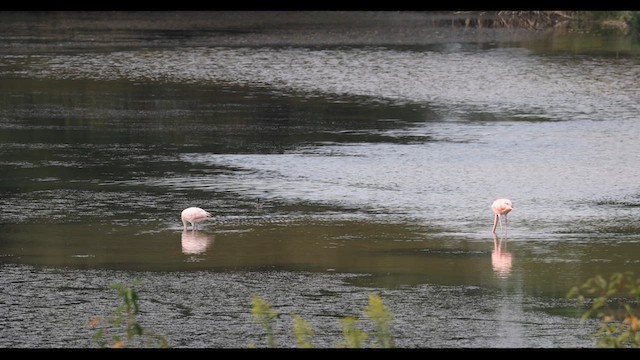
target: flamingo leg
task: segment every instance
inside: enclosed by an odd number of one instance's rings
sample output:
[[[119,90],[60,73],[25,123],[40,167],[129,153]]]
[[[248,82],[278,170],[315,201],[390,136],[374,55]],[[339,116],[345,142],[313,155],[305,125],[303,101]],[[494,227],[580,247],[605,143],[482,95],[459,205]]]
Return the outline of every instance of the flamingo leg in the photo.
[[[497,215],[499,221],[500,227],[500,231],[503,236],[504,234],[503,226],[502,222],[502,218],[500,214],[497,214]]]
[[[499,218],[499,216],[497,213],[494,217],[494,221],[492,231],[495,235],[496,232],[496,229]]]

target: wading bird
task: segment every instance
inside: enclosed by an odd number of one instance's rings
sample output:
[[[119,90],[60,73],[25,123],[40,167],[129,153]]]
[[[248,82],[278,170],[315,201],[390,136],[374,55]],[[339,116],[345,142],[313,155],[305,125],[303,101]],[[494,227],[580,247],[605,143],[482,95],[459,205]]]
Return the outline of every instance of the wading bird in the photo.
[[[191,223],[192,227],[192,230],[197,230],[197,223],[212,217],[210,213],[198,207],[190,207],[183,210],[181,214],[181,219],[183,223],[183,231],[187,229],[187,222]]]
[[[257,210],[262,210],[264,204],[262,200],[259,198],[258,198],[255,204],[256,211]]]
[[[502,215],[506,216],[505,217],[505,225],[504,230],[506,234],[507,226],[507,214],[514,208],[512,203],[509,199],[501,198],[496,200],[492,203],[491,208],[495,215],[494,218],[494,222],[493,226],[492,231],[495,235],[497,223],[499,222],[501,231],[502,233]]]

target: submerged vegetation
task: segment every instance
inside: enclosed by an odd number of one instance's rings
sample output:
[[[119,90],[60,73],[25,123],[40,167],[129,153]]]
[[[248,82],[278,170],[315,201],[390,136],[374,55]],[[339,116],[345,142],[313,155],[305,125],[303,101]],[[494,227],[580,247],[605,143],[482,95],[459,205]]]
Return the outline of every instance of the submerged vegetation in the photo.
[[[640,334],[638,320],[640,313],[640,278],[634,278],[632,271],[612,274],[608,280],[599,275],[589,279],[581,285],[573,287],[566,296],[577,299],[579,305],[588,306],[581,319],[596,318],[600,320],[599,329],[593,334],[597,339],[596,346],[605,348],[640,347]]]

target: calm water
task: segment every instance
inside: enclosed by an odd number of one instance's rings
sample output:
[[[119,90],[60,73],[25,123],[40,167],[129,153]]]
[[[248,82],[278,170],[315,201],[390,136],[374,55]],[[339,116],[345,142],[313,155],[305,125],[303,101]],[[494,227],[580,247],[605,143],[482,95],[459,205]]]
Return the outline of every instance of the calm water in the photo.
[[[317,346],[333,347],[341,340],[340,317],[362,312],[370,293],[379,293],[394,314],[394,343],[401,347],[591,347],[594,323],[580,323],[577,310],[564,297],[569,288],[594,275],[640,269],[640,141],[640,52],[636,39],[486,29],[453,28],[436,13],[211,13],[107,14],[97,13],[0,13],[0,278],[0,347],[93,347],[86,324],[94,315],[106,315],[119,304],[110,284],[140,279],[142,321],[180,347],[245,347],[251,342],[264,346],[264,333],[250,317],[251,294],[261,294],[281,313],[277,329],[279,346],[294,347],[290,314],[296,311],[313,325]],[[508,236],[498,249],[491,234],[492,214],[488,206],[497,197],[510,197],[516,208],[509,216]],[[198,232],[183,232],[179,214],[187,206],[201,206],[216,216]]]

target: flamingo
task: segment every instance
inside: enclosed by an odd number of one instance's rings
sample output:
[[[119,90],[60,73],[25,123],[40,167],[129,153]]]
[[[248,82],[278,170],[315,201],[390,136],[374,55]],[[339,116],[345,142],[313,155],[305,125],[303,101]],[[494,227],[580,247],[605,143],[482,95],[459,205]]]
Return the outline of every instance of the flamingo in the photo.
[[[187,222],[191,223],[192,227],[192,230],[197,230],[197,223],[212,217],[210,213],[198,207],[190,207],[183,210],[181,214],[181,219],[183,223],[183,231],[187,230]]]
[[[513,203],[509,199],[501,198],[496,200],[492,203],[491,208],[495,215],[494,218],[494,222],[492,230],[492,233],[496,234],[496,228],[498,221],[500,224],[500,228],[502,232],[502,221],[501,216],[504,215],[505,217],[505,231],[506,233],[507,221],[507,215],[513,208]]]

